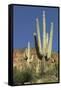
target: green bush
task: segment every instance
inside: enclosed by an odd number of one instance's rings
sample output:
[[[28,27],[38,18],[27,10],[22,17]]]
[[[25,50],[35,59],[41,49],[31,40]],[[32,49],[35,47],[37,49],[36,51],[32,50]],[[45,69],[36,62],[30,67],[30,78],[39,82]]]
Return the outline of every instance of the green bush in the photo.
[[[32,70],[30,68],[26,68],[26,69],[21,71],[16,69],[15,67],[13,70],[13,80],[15,84],[24,84],[24,82],[31,82],[31,81],[33,78]]]

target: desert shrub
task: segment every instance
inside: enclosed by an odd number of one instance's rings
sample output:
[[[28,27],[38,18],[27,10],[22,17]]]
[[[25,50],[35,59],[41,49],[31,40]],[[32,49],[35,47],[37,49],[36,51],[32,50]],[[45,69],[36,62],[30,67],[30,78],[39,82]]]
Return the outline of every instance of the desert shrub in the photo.
[[[55,61],[55,63],[53,63],[48,66],[47,65],[47,69],[45,73],[44,72],[44,76],[43,74],[41,78],[41,76],[40,77],[44,83],[45,82],[57,82],[58,80],[58,65]]]
[[[33,78],[33,74],[31,69],[30,68],[26,68],[26,69],[21,71],[16,69],[15,67],[13,70],[13,80],[15,84],[24,84],[24,82],[31,82],[31,81]]]
[[[59,67],[58,69],[58,63],[56,61],[55,66],[55,76],[58,77],[58,71]]]
[[[56,63],[52,63],[49,67],[49,68],[45,73],[45,78],[49,81],[56,81],[58,77],[58,64]]]

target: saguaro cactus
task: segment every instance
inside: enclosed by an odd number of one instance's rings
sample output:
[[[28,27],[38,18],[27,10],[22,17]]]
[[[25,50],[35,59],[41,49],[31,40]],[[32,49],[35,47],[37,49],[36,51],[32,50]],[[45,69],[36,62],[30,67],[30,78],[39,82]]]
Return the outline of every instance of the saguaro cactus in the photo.
[[[37,17],[36,21],[36,25],[37,29],[36,27],[37,31],[37,35],[35,32],[34,34],[35,44],[37,55],[39,59],[40,61],[41,59],[41,70],[43,74],[44,71],[46,58],[48,60],[50,58],[51,58],[52,47],[52,43],[53,33],[53,23],[51,23],[51,30],[50,35],[50,39],[48,39],[48,33],[46,33],[46,22],[45,15],[45,11],[43,11],[43,50],[41,47],[41,39],[40,34],[39,21]]]
[[[30,66],[29,63],[33,61],[33,54],[31,57],[31,55],[30,51],[31,53],[30,48],[30,42],[28,42],[28,47],[26,49],[25,54],[25,58],[27,61],[28,66]]]

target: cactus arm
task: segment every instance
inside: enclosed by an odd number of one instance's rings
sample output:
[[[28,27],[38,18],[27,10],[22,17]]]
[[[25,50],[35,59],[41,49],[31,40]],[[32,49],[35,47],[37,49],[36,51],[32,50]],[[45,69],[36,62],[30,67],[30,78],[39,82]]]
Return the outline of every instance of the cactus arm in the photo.
[[[45,51],[47,56],[48,48],[48,33],[46,33],[46,50]]]
[[[41,46],[41,42],[40,31],[39,22],[38,18],[36,18],[36,22],[37,34],[38,44],[40,55],[42,53]]]
[[[25,50],[26,57],[28,53],[27,47]]]
[[[27,61],[29,64],[30,58],[30,42],[28,42],[28,56],[27,54],[28,58]]]
[[[46,37],[46,26],[45,15],[45,11],[43,11],[43,53],[45,57],[45,53],[46,43],[46,39],[45,41]]]
[[[48,48],[48,32],[46,35],[46,45]]]
[[[52,57],[51,56],[52,49],[52,45],[53,33],[53,23],[51,23],[51,26],[50,37],[48,49],[48,58]]]
[[[40,54],[38,45],[36,35],[36,33],[34,33],[34,34],[35,46],[37,55],[40,60],[42,59],[42,54]]]
[[[24,60],[27,60],[28,59],[27,54],[27,49],[26,47],[24,54],[23,58],[24,56]]]

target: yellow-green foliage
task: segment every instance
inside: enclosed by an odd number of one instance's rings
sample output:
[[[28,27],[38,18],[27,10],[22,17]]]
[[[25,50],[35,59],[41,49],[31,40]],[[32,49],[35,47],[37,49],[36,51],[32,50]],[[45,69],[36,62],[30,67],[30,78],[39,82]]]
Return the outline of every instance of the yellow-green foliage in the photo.
[[[31,68],[27,67],[25,67],[25,70],[24,68],[21,72],[21,70],[16,68],[17,67],[14,67],[13,72],[13,80],[15,85],[25,84],[25,83],[29,82],[30,84],[35,83],[43,83],[54,82],[58,82],[58,63],[57,62],[53,63],[47,63],[47,60],[45,63],[45,70],[44,74],[42,74],[41,69],[41,63],[40,61],[39,73],[36,73],[36,70],[37,62],[34,62],[30,64],[31,66]],[[33,66],[34,66],[34,67],[33,68]]]
[[[24,82],[31,82],[31,81],[33,78],[32,70],[30,68],[26,68],[26,69],[22,71],[16,69],[18,68],[14,67],[13,72],[13,78],[14,84],[24,84]]]

